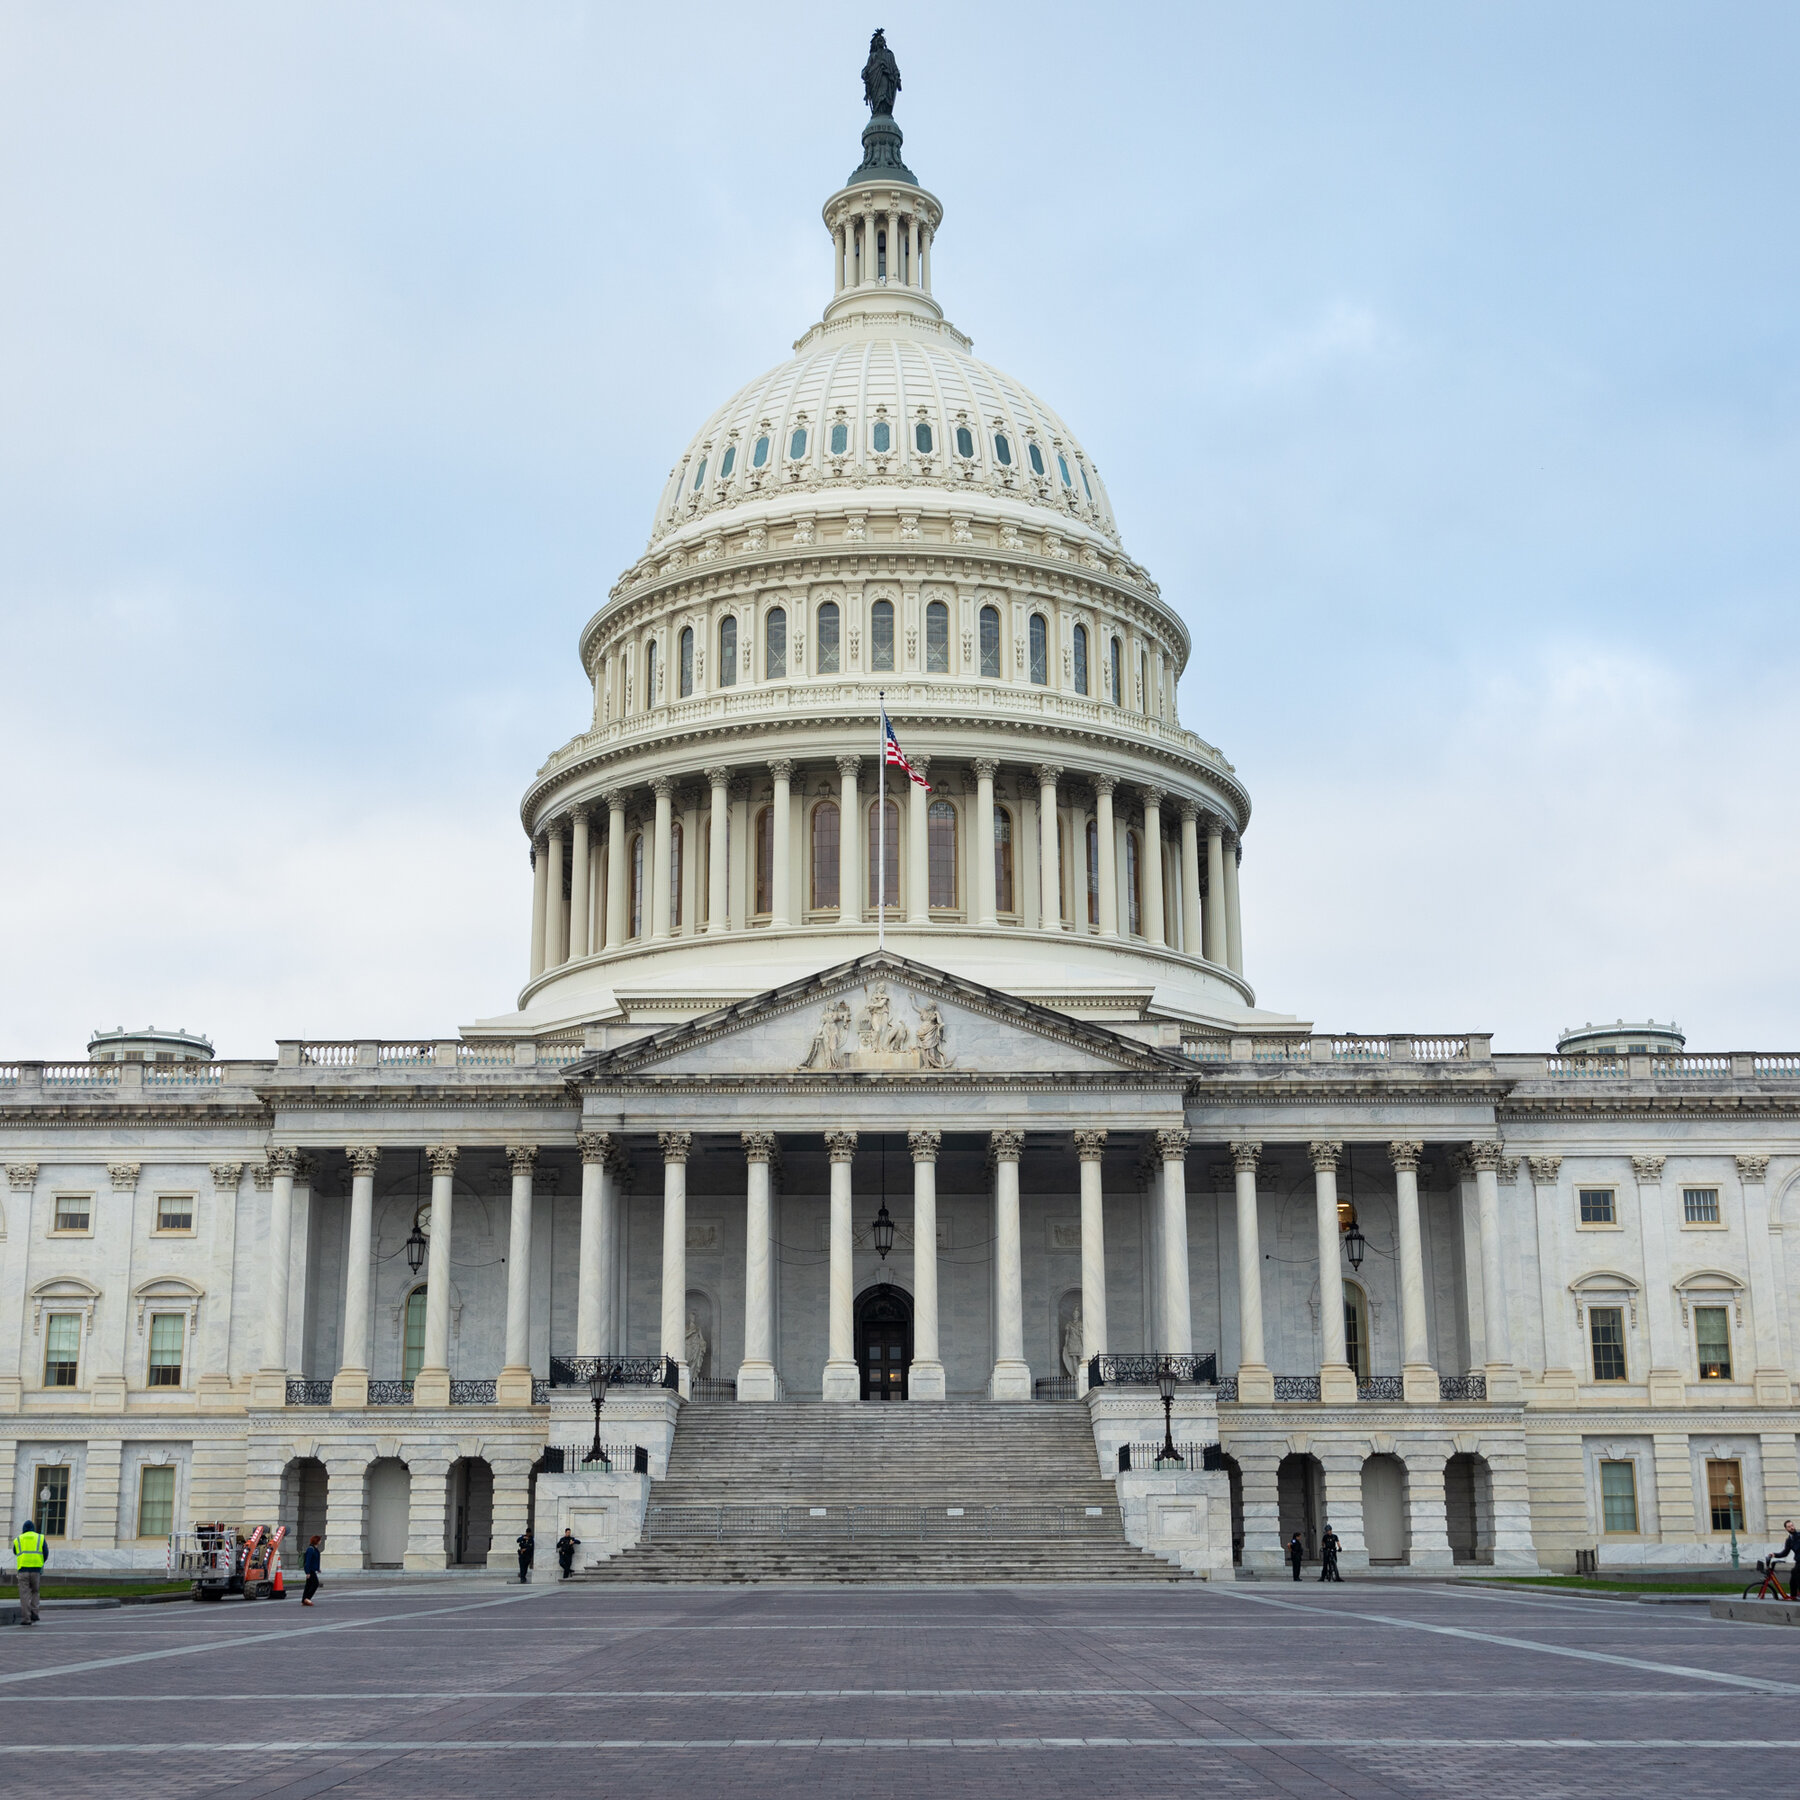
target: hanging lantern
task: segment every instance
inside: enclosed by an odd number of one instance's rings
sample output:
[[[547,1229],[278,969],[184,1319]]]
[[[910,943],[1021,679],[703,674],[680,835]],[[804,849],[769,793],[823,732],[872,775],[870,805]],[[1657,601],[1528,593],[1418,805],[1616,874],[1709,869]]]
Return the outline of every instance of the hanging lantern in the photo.
[[[872,1239],[879,1256],[884,1262],[892,1248],[895,1234],[894,1222],[883,1199],[872,1228]]]

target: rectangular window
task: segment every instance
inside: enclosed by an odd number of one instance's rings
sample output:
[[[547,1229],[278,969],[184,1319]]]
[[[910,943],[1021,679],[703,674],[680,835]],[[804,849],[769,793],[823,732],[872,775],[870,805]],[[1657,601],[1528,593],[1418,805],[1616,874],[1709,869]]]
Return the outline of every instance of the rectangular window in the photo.
[[[158,1232],[187,1233],[193,1231],[194,1199],[193,1195],[162,1195],[158,1197],[157,1228]]]
[[[755,914],[768,917],[772,910],[773,844],[773,807],[763,807],[756,816],[754,860]]]
[[[71,1472],[67,1465],[37,1467],[30,1503],[37,1529],[47,1537],[60,1538],[66,1535],[69,1503]]]
[[[1728,1308],[1707,1306],[1694,1308],[1699,1375],[1700,1380],[1731,1380],[1731,1367]]]
[[[929,905],[933,908],[954,908],[957,904],[957,816],[954,804],[944,800],[933,800],[928,808],[928,835]]]
[[[816,805],[812,817],[810,905],[817,910],[839,907],[840,870],[839,859],[839,809],[835,803],[827,801]]]
[[[1603,1529],[1606,1534],[1636,1534],[1639,1530],[1635,1486],[1635,1470],[1632,1461],[1608,1461],[1600,1463]]]
[[[827,602],[819,607],[816,638],[817,666],[819,673],[838,673],[840,668],[839,609],[835,604]]]
[[[148,1370],[148,1386],[181,1387],[186,1317],[183,1313],[159,1313],[151,1316]]]
[[[45,1321],[45,1347],[44,1386],[74,1388],[77,1384],[82,1322],[81,1315],[76,1313],[49,1314]]]
[[[1686,1188],[1683,1192],[1685,1222],[1689,1224],[1716,1224],[1720,1222],[1719,1192],[1715,1188]]]
[[[1590,1332],[1594,1382],[1627,1380],[1623,1326],[1623,1309],[1615,1307],[1596,1307],[1589,1310]]]
[[[161,1538],[169,1536],[173,1529],[176,1470],[170,1466],[148,1466],[141,1470],[137,1534],[138,1538]]]
[[[84,1194],[59,1194],[55,1196],[54,1229],[59,1232],[86,1232],[90,1230],[91,1210],[91,1196]]]
[[[1616,1223],[1614,1190],[1607,1188],[1580,1188],[1578,1192],[1579,1214],[1580,1223],[1584,1225],[1612,1225]]]
[[[1706,1466],[1711,1528],[1714,1532],[1744,1531],[1743,1486],[1740,1464],[1736,1459],[1726,1460],[1709,1460]]]

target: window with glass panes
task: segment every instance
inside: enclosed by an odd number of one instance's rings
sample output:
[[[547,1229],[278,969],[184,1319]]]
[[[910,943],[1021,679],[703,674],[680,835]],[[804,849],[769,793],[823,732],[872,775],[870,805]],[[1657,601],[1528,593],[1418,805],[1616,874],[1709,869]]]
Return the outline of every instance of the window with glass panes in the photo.
[[[1698,1373],[1701,1380],[1731,1380],[1731,1363],[1728,1308],[1723,1306],[1702,1306],[1694,1308],[1693,1314],[1698,1358]]]
[[[986,606],[981,609],[979,625],[980,651],[980,675],[989,678],[998,678],[1001,673],[1001,636],[999,611],[995,607]]]
[[[1578,1191],[1579,1217],[1583,1225],[1610,1225],[1615,1223],[1615,1199],[1614,1190],[1607,1188],[1583,1188]]]
[[[1594,1307],[1589,1310],[1589,1323],[1594,1381],[1625,1381],[1627,1372],[1626,1368],[1623,1325],[1623,1309],[1618,1307]]]
[[[183,1313],[160,1313],[151,1316],[148,1367],[148,1385],[177,1387],[181,1386],[186,1318]]]
[[[926,671],[945,673],[949,672],[949,614],[947,606],[943,602],[933,601],[926,607]]]
[[[720,641],[717,680],[720,687],[735,685],[737,677],[738,649],[738,626],[735,616],[728,616],[721,621],[719,629]]]
[[[91,1211],[91,1196],[86,1194],[59,1194],[55,1197],[54,1212],[54,1227],[55,1231],[85,1232],[90,1229]]]
[[[66,1536],[71,1480],[71,1471],[66,1465],[38,1466],[35,1472],[31,1500],[31,1514],[38,1530],[47,1537],[58,1538]]]
[[[929,904],[932,908],[954,908],[957,904],[957,813],[954,803],[940,798],[929,803],[928,816]]]
[[[816,634],[815,638],[817,670],[821,674],[839,672],[840,650],[840,613],[836,602],[824,602],[818,609]]]
[[[773,809],[764,806],[756,816],[754,873],[755,885],[754,911],[759,915],[768,916],[772,910],[773,846]]]
[[[1013,852],[1013,824],[1009,811],[996,807],[994,815],[994,848],[996,909],[998,913],[1009,914],[1015,911]]]
[[[880,672],[892,671],[895,666],[895,610],[891,601],[878,600],[871,609],[870,627],[871,669]]]
[[[787,616],[784,608],[775,608],[768,615],[765,627],[765,678],[770,679],[784,679],[787,671]]]
[[[1047,623],[1043,615],[1034,613],[1029,619],[1029,677],[1032,684],[1047,685],[1049,680],[1048,669],[1049,665]]]
[[[814,807],[811,823],[811,862],[810,905],[816,909],[836,908],[839,904],[839,856],[840,824],[839,809],[835,802],[825,801]]]
[[[158,1197],[157,1230],[164,1232],[190,1232],[193,1228],[193,1215],[194,1199],[192,1195],[163,1195]]]
[[[141,1538],[166,1538],[173,1530],[176,1470],[171,1466],[146,1466],[141,1470],[140,1479],[137,1536]]]
[[[1084,834],[1087,895],[1087,916],[1090,927],[1097,927],[1099,922],[1099,842],[1097,822],[1091,818],[1086,821]]]
[[[1691,1224],[1715,1224],[1720,1222],[1719,1191],[1715,1188],[1685,1188],[1683,1194],[1685,1222]]]
[[[900,899],[899,873],[900,867],[900,810],[895,800],[889,799],[884,805],[872,804],[867,813],[868,835],[866,864],[869,884],[868,905],[875,906],[883,900],[890,910]],[[885,878],[885,891],[880,885]]]
[[[421,1285],[408,1295],[404,1317],[402,1379],[409,1382],[415,1380],[423,1364],[427,1302],[427,1289]]]
[[[666,924],[670,932],[678,932],[681,926],[683,910],[684,831],[681,821],[675,819],[672,823],[670,839],[669,898],[669,914]]]
[[[1624,1460],[1601,1461],[1600,1471],[1603,1531],[1608,1534],[1637,1534],[1638,1520],[1634,1463]]]
[[[49,1387],[73,1387],[77,1386],[82,1324],[81,1314],[75,1313],[52,1313],[45,1318],[45,1343],[44,1386]]]
[[[1741,1465],[1736,1459],[1708,1460],[1706,1467],[1711,1529],[1716,1532],[1743,1531],[1745,1527]]]

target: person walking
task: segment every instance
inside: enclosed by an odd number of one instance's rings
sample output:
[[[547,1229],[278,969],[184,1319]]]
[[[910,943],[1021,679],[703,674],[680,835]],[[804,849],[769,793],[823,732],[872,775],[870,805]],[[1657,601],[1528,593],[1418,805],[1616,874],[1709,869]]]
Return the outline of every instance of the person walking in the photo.
[[[517,1545],[520,1583],[524,1584],[528,1582],[530,1570],[535,1560],[535,1537],[529,1527],[517,1540]]]
[[[34,1521],[28,1517],[11,1545],[15,1561],[15,1576],[20,1606],[20,1622],[22,1626],[31,1626],[40,1622],[39,1602],[40,1574],[47,1560],[48,1546],[46,1537],[36,1529]]]
[[[1338,1568],[1338,1555],[1341,1548],[1341,1540],[1327,1522],[1321,1538],[1322,1572],[1319,1580],[1341,1582],[1342,1578]]]
[[[562,1573],[561,1579],[566,1580],[571,1577],[575,1552],[581,1541],[573,1536],[571,1529],[566,1528],[556,1543],[555,1549]]]
[[[314,1534],[303,1553],[302,1565],[305,1579],[301,1604],[308,1607],[314,1604],[313,1597],[321,1585],[321,1537]]]
[[[1295,1582],[1300,1581],[1302,1563],[1304,1559],[1304,1547],[1300,1532],[1296,1531],[1291,1537],[1287,1551],[1292,1570],[1292,1577]]]

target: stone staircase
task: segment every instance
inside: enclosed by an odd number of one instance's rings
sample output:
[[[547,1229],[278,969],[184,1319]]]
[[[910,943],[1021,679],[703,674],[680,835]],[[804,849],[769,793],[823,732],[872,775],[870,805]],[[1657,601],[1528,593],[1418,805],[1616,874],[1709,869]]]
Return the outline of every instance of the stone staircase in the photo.
[[[1183,1580],[1181,1570],[1126,1543],[1112,1484],[1100,1475],[1086,1407],[1062,1404],[690,1404],[682,1409],[665,1479],[652,1486],[644,1541],[579,1577],[593,1582],[1034,1582]]]

